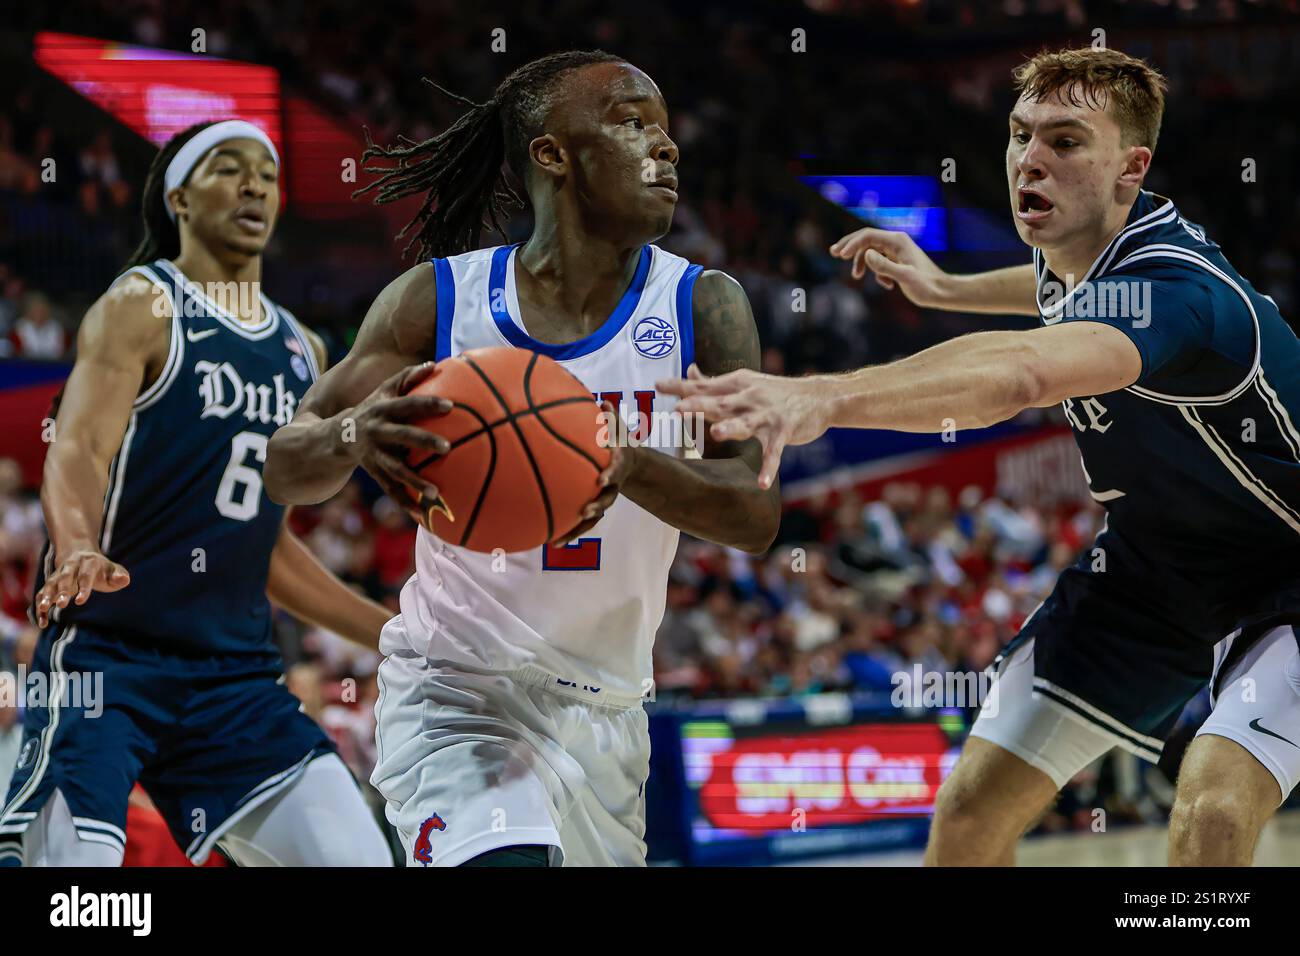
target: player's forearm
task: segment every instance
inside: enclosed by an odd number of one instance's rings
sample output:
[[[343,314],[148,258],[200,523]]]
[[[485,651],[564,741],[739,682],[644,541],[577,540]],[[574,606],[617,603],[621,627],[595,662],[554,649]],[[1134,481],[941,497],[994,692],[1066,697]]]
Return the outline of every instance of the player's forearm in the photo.
[[[765,491],[756,485],[754,467],[741,458],[696,459],[683,460],[646,448],[631,449],[638,460],[621,488],[622,494],[658,518],[694,536],[757,554],[766,551],[775,537],[780,519],[779,491],[774,487]]]
[[[325,420],[311,413],[302,413],[290,423],[278,429],[270,439],[263,471],[265,489],[271,500],[281,504],[317,504],[330,498],[346,484],[358,464],[358,448],[352,429],[351,409],[346,409]]]
[[[392,615],[381,605],[355,592],[328,571],[302,541],[287,530],[282,530],[272,555],[267,588],[267,594],[271,601],[294,616],[371,649],[377,649],[380,631]]]
[[[50,539],[56,559],[79,550],[98,550],[99,546],[108,473],[108,466],[97,461],[90,451],[70,438],[52,443],[45,462],[40,497]]]
[[[828,402],[830,427],[874,428],[914,432],[941,432],[945,430],[984,427],[1006,419],[1037,403],[1043,390],[1035,369],[1034,354],[1018,332],[982,332],[954,339],[896,362],[835,376],[815,376],[806,380],[808,388]]]
[[[947,275],[942,283],[939,307],[947,310],[991,314],[1008,314],[1037,315],[1036,282],[1032,263],[967,275]]]

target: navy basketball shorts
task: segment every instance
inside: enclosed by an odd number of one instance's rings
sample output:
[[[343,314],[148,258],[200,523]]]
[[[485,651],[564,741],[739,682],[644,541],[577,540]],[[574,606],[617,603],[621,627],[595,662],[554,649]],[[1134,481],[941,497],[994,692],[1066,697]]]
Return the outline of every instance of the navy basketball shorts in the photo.
[[[1154,601],[1115,567],[1107,573],[1092,573],[1078,565],[1066,569],[1049,595],[994,663],[996,680],[970,734],[997,744],[1047,773],[1058,786],[1116,745],[1152,762],[1159,760],[1165,741],[1187,702],[1211,680],[1214,664],[1214,646],[1227,632],[1215,634]]]
[[[315,757],[334,751],[330,741],[280,681],[279,661],[273,656],[188,658],[145,647],[137,640],[55,623],[41,637],[24,693],[23,740],[0,820],[0,863],[21,859],[23,833],[56,792],[63,796],[80,840],[123,846],[129,793],[138,780],[167,822],[174,840],[192,861],[201,865],[220,836],[252,810],[293,784]]]
[[[1117,745],[1154,763],[1187,702],[1208,684],[1217,670],[1225,674],[1224,653],[1230,644],[1243,654],[1257,636],[1270,630],[1266,623],[1252,627],[1250,640],[1223,641],[1233,626],[1223,622],[1230,615],[1271,620],[1292,605],[1290,590],[1246,597],[1240,607],[1224,612],[1187,586],[1175,586],[1175,575],[1144,564],[1113,534],[1108,540],[1110,560],[1105,570],[1093,570],[1087,555],[1062,573],[1053,590],[993,664],[996,680],[970,734],[996,744],[1046,773],[1060,788],[1076,773]],[[1259,758],[1277,776],[1284,793],[1295,783],[1288,762],[1267,759]],[[1235,715],[1219,700],[1219,726],[1236,725]],[[1269,699],[1287,714],[1286,695],[1279,691]],[[1241,582],[1240,593],[1248,594],[1248,583]]]

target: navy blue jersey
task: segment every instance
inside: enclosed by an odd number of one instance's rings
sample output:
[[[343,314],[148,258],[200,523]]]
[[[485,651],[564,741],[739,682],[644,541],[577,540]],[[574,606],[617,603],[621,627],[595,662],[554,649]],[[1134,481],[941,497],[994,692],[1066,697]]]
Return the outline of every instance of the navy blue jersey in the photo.
[[[1184,219],[1170,200],[1142,191],[1124,227],[1069,294],[1034,251],[1042,323],[1097,320],[1127,334],[1142,356],[1139,380],[1124,390],[1067,400],[1063,407],[1075,434],[1092,494],[1108,510],[1106,529],[1097,541],[1103,552],[1108,539],[1124,542],[1126,590],[1146,607],[1167,609],[1217,641],[1241,622],[1271,613],[1300,611],[1300,421],[1300,342],[1273,302],[1242,278],[1200,228]]]
[[[302,326],[286,311],[262,296],[262,318],[258,326],[243,325],[164,259],[132,270],[157,284],[172,310],[170,352],[158,379],[137,397],[121,446],[111,465],[99,543],[103,552],[130,572],[131,585],[116,593],[94,593],[84,606],[71,605],[54,614],[60,625],[78,624],[175,653],[191,655],[275,655],[266,588],[270,558],[285,511],[264,494],[261,470],[270,436],[293,417],[298,402],[318,374],[316,358]],[[48,548],[44,572],[50,572]]]

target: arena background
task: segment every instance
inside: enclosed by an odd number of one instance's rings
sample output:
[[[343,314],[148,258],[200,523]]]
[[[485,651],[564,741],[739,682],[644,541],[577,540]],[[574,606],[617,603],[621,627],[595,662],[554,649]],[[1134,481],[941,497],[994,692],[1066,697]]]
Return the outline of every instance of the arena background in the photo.
[[[533,8],[495,3],[122,2],[12,9],[0,45],[0,339],[0,669],[27,660],[35,636],[24,615],[43,529],[38,497],[46,406],[68,372],[77,322],[139,240],[139,191],[156,144],[192,122],[234,114],[257,119],[282,149],[287,208],[267,253],[266,288],[325,338],[334,362],[346,352],[369,300],[403,265],[393,236],[411,210],[351,200],[364,123],[378,142],[424,137],[454,120],[460,107],[421,82],[422,76],[478,100],[515,66],[555,49],[599,47],[628,57],[662,86],[681,153],[682,198],[666,248],[736,276],[754,305],[768,371],[796,374],[887,360],[976,328],[1020,327],[1028,320],[931,312],[848,274],[825,247],[862,221],[910,231],[947,270],[967,271],[1027,261],[1009,220],[1002,166],[1012,67],[1039,48],[1100,43],[1151,59],[1170,80],[1169,106],[1148,187],[1171,196],[1218,241],[1237,268],[1294,320],[1297,310],[1300,3],[808,0],[804,3],[602,3],[560,0]],[[684,537],[669,585],[668,610],[656,644],[653,770],[648,794],[651,861],[687,864],[801,861],[917,863],[935,790],[954,759],[973,709],[898,698],[902,674],[920,691],[928,675],[978,675],[1100,526],[1065,419],[1055,409],[944,442],[943,437],[840,432],[787,455],[781,472],[787,508],[776,545],[759,559]],[[1159,769],[1116,751],[1074,779],[1021,851],[1024,863],[1160,863],[1177,758],[1209,706],[1202,696],[1191,703]],[[415,527],[361,473],[331,502],[294,511],[292,524],[333,572],[391,607],[410,570]],[[359,780],[372,768],[376,658],[284,616],[276,624],[292,689],[334,737]],[[1300,826],[1294,811],[1269,824],[1257,863],[1296,863]],[[168,858],[143,796],[131,819],[135,862]],[[0,782],[6,780],[17,750],[17,708],[0,706]],[[511,240],[528,233],[526,212],[510,221]]]

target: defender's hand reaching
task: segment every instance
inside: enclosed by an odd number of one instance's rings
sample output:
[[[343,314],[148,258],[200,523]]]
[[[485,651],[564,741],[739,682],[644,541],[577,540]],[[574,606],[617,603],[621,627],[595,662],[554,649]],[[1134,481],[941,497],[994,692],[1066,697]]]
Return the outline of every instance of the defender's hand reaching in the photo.
[[[715,377],[704,376],[694,364],[688,369],[688,378],[660,381],[656,386],[664,392],[682,397],[676,409],[683,414],[698,413],[713,422],[709,433],[717,441],[740,441],[756,437],[763,447],[763,461],[758,480],[760,487],[769,488],[777,476],[782,452],[787,445],[807,444],[822,435],[829,426],[829,407],[825,395],[817,395],[817,378],[785,378],[743,369]]]

